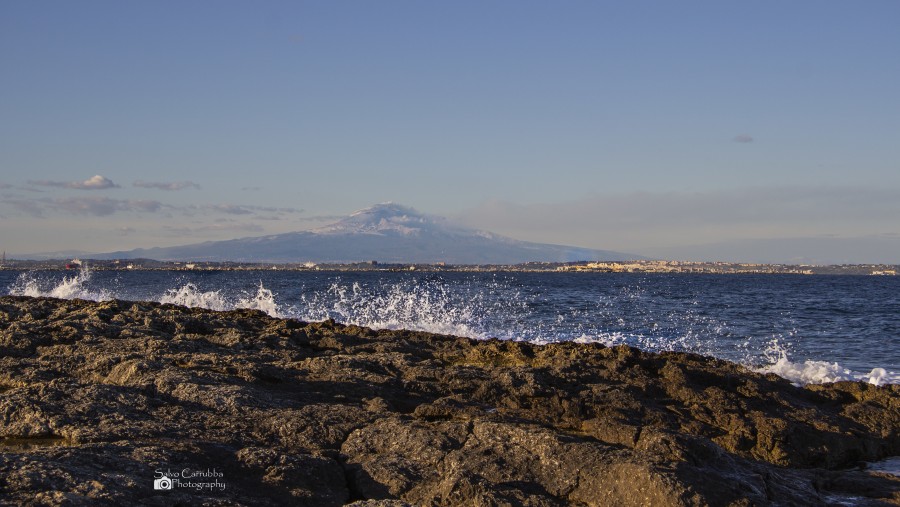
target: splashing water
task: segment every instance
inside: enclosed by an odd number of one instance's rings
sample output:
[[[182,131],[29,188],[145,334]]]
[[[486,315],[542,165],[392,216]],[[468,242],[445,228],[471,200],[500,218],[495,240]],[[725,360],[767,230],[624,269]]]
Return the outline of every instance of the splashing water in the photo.
[[[239,299],[235,306],[237,308],[260,310],[273,317],[283,317],[280,308],[275,299],[276,295],[270,290],[264,287],[262,281],[260,281],[256,294]]]
[[[244,291],[242,297],[229,297],[223,294],[223,290],[203,291],[195,283],[187,283],[176,289],[168,289],[164,295],[158,299],[160,303],[177,305],[221,311],[225,311],[233,309],[252,309],[262,311],[273,317],[283,317],[276,301],[276,295],[260,282],[255,294]]]
[[[34,271],[7,278],[9,295],[63,298],[148,300],[214,310],[255,309],[274,317],[319,321],[331,318],[343,323],[375,328],[406,329],[485,339],[492,337],[543,344],[564,341],[634,346],[644,350],[695,352],[741,363],[759,372],[777,374],[797,384],[860,380],[877,385],[900,382],[892,341],[900,322],[891,309],[896,307],[895,286],[877,296],[870,294],[871,282],[859,289],[844,289],[843,299],[830,298],[835,281],[815,281],[790,287],[786,296],[770,288],[771,278],[747,284],[746,278],[713,278],[689,277],[657,278],[503,274],[486,275],[385,273],[373,274],[234,272],[191,273],[91,271],[85,268],[77,272]]]
[[[105,301],[115,299],[112,293],[108,288],[92,289],[88,287],[94,273],[85,265],[72,277],[64,276],[61,281],[53,278],[41,277],[33,272],[23,273],[19,275],[16,281],[9,290],[10,295],[37,297],[50,297],[62,299],[82,299],[98,301]]]
[[[193,283],[188,283],[176,289],[168,289],[164,295],[159,300],[160,303],[171,304],[197,308],[203,308],[212,310],[223,311],[230,309],[225,299],[221,294],[221,290],[203,292]]]
[[[398,283],[380,283],[369,285],[356,282],[350,284],[332,283],[324,292],[304,292],[300,298],[300,306],[292,316],[305,320],[322,320],[331,318],[344,323],[375,328],[392,329],[406,329],[478,338],[496,336],[484,320],[487,315],[508,315],[517,305],[513,302],[507,303],[489,298],[485,293],[463,285],[454,287],[437,281],[402,281]]]
[[[801,362],[794,362],[789,359],[787,348],[776,339],[772,341],[764,353],[769,364],[753,369],[760,373],[773,373],[787,379],[796,385],[829,383],[831,382],[860,380],[877,386],[900,381],[900,376],[888,372],[883,368],[878,367],[874,368],[867,374],[855,374],[850,370],[842,367],[836,362],[809,360]]]

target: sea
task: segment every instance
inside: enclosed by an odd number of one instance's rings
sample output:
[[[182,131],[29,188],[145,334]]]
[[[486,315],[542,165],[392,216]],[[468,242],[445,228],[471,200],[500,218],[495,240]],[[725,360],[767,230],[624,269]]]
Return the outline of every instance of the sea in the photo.
[[[543,344],[566,341],[612,345],[625,344],[649,351],[686,351],[738,362],[760,372],[775,373],[798,385],[856,379],[878,385],[900,382],[900,277],[767,274],[673,274],[529,272],[303,271],[271,270],[243,271],[94,271],[84,268],[78,271],[0,271],[0,294],[100,300],[115,299],[158,302],[220,310],[240,308],[257,309],[275,317],[312,321],[331,320],[375,328],[410,329],[482,339],[495,338]]]

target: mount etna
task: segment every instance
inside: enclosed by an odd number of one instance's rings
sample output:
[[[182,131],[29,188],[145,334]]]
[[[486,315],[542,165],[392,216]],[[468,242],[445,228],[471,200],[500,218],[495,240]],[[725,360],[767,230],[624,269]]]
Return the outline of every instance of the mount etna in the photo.
[[[421,213],[411,208],[393,203],[382,203],[356,212],[332,224],[314,230],[169,247],[149,248],[90,255],[98,259],[150,258],[165,261],[313,262],[350,262],[373,261],[392,263],[509,264],[537,261],[562,262],[576,261],[641,259],[641,256],[612,251],[520,241],[492,233],[453,225],[445,218]]]

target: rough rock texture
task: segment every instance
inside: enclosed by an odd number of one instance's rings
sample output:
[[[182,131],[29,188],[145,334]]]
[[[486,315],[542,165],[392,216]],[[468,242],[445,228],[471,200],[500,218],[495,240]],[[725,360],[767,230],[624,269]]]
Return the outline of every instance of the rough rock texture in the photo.
[[[0,297],[0,505],[84,505],[133,503],[151,505],[511,505],[759,505],[900,504],[900,479],[861,469],[860,463],[900,454],[900,385],[880,387],[851,382],[798,388],[778,377],[758,375],[731,363],[689,354],[648,354],[632,348],[568,343],[542,346],[506,341],[479,341],[407,331],[378,331],[328,322],[314,323],[274,319],[253,310],[218,312],[149,303],[72,301]],[[182,478],[184,482],[217,480],[225,487],[154,489],[155,472],[212,471],[216,479]]]

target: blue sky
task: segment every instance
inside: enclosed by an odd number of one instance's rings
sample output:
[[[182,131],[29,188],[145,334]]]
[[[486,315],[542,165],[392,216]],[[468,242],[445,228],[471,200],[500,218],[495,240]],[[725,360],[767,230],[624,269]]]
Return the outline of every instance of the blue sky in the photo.
[[[853,260],[900,262],[900,35],[900,3],[894,1],[690,2],[107,2],[0,2],[0,247],[12,253],[70,249],[104,251],[303,230],[376,202],[393,201],[516,238],[636,252],[701,256],[703,244],[784,238],[879,238],[878,247]]]

